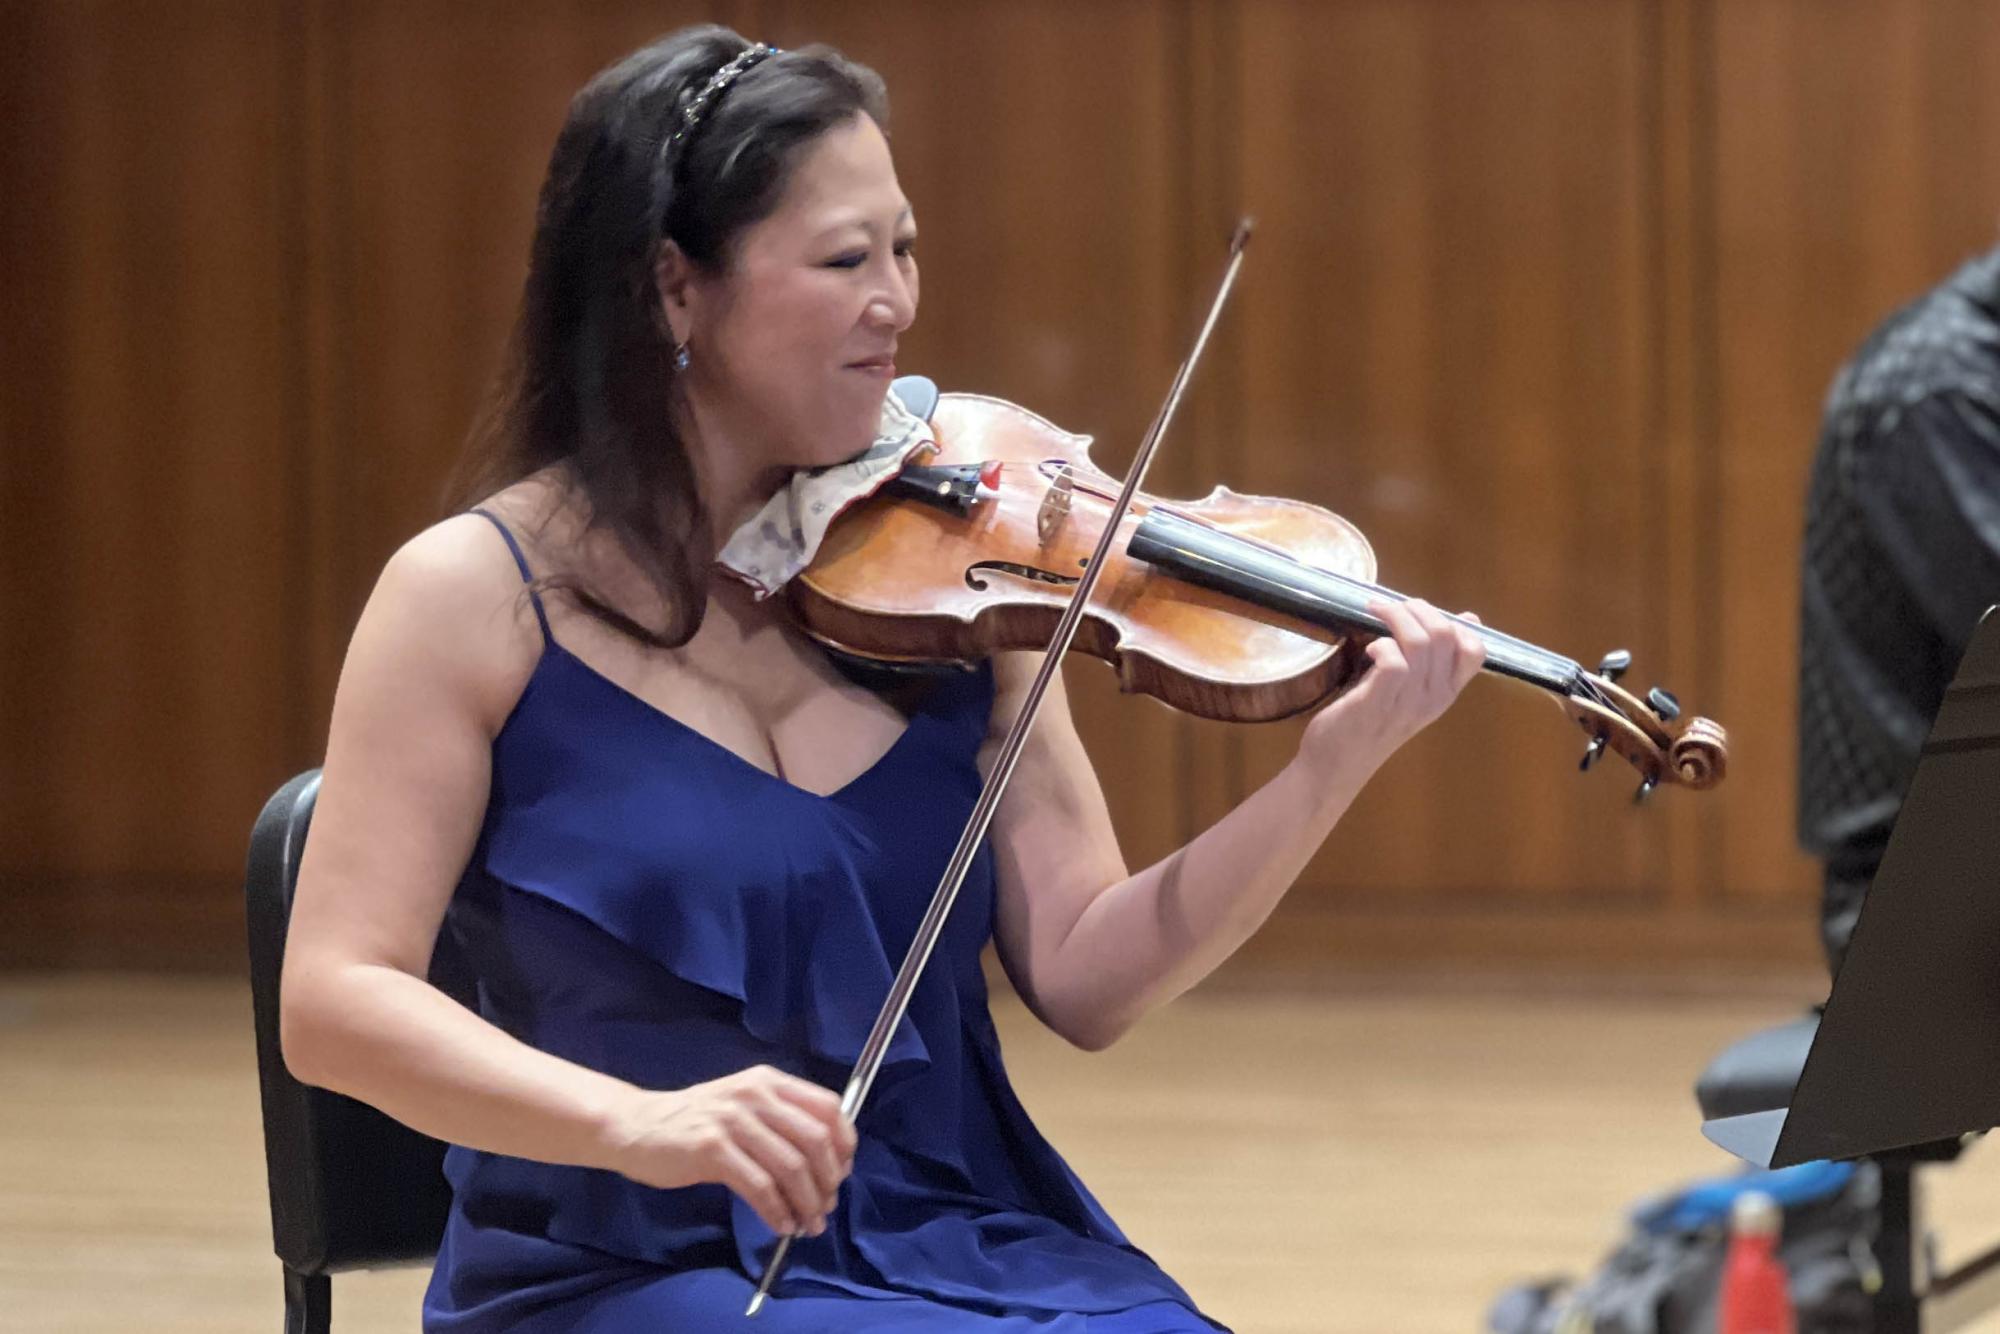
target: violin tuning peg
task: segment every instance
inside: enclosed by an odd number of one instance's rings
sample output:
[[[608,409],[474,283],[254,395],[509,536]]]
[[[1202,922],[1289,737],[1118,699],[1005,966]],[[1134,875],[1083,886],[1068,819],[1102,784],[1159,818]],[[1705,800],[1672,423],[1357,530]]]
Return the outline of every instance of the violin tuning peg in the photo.
[[[1671,692],[1659,687],[1654,687],[1647,694],[1647,703],[1664,722],[1672,722],[1678,719],[1681,709],[1677,699]]]
[[[1635,793],[1633,800],[1635,805],[1644,805],[1657,786],[1657,777],[1648,776],[1643,781]]]
[[[1586,750],[1579,765],[1579,771],[1588,772],[1603,753],[1608,743],[1608,733],[1599,733],[1593,739]]]
[[[1632,662],[1632,655],[1628,650],[1618,649],[1607,653],[1599,664],[1598,674],[1608,681],[1615,682],[1628,670]]]

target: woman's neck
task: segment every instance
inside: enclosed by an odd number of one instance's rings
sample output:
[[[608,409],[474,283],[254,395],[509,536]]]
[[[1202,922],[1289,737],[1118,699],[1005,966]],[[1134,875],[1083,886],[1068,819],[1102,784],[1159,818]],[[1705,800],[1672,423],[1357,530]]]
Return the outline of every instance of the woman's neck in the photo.
[[[703,394],[690,390],[680,426],[700,494],[714,526],[714,537],[718,548],[789,480],[791,469],[768,462],[772,453],[757,436],[705,402]]]

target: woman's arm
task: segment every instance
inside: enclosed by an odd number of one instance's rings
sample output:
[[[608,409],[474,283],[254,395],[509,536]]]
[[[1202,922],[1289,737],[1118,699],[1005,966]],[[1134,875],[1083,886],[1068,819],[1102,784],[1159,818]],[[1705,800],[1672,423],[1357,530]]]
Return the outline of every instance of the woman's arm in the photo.
[[[1478,670],[1484,653],[1474,634],[1458,629],[1422,602],[1374,608],[1396,632],[1369,645],[1370,667],[1360,683],[1310,721],[1298,755],[1279,774],[1186,846],[1135,875],[1126,872],[1101,790],[1058,689],[1051,689],[996,821],[993,839],[1000,885],[996,932],[1002,963],[1030,1008],[1055,1031],[1086,1050],[1107,1047],[1149,1010],[1187,990],[1226,959],[1264,922],[1374,771],[1398,746],[1439,714]],[[1033,663],[1005,665],[994,725],[997,733],[1010,722]]]
[[[536,1050],[502,1031],[431,985],[425,978],[444,912],[474,846],[489,796],[491,742],[519,696],[541,650],[540,635],[501,537],[484,520],[467,515],[439,525],[414,539],[388,563],[355,632],[338,686],[323,777],[293,906],[281,987],[281,1037],[287,1065],[298,1078],[362,1099],[426,1134],[470,1147],[549,1162],[608,1168],[660,1187],[719,1179],[743,1196],[774,1228],[814,1230],[846,1171],[853,1144],[831,1092],[773,1070],[759,1069],[683,1091],[652,1092]]]

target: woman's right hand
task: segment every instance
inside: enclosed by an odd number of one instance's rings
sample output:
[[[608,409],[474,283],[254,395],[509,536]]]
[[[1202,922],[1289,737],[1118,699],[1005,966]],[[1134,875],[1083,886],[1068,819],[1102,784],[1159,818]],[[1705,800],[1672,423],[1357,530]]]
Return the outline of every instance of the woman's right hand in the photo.
[[[757,1066],[726,1077],[674,1091],[639,1090],[613,1113],[609,1127],[612,1164],[623,1176],[663,1190],[711,1181],[726,1185],[749,1205],[776,1234],[819,1235],[852,1166],[856,1143],[855,1131],[840,1114],[838,1096],[823,1087],[767,1066]]]

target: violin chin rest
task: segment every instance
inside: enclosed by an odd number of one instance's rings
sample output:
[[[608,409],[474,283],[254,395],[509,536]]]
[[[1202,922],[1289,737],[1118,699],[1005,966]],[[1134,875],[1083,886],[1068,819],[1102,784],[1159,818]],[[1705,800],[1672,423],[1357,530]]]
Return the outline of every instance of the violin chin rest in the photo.
[[[890,389],[910,412],[927,421],[931,419],[940,396],[939,388],[931,379],[918,375],[900,376],[891,382]]]

